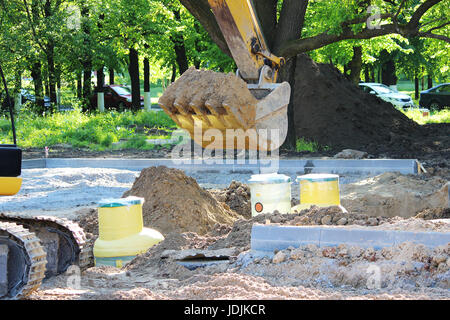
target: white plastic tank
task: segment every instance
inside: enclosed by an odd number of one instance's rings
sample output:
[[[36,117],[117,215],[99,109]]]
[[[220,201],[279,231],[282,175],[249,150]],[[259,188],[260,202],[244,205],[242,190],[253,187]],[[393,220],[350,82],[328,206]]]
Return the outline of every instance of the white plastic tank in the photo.
[[[292,179],[288,176],[275,173],[267,174],[253,175],[248,182],[251,192],[252,216],[268,213],[272,213],[276,211],[283,214],[291,213],[291,191]]]

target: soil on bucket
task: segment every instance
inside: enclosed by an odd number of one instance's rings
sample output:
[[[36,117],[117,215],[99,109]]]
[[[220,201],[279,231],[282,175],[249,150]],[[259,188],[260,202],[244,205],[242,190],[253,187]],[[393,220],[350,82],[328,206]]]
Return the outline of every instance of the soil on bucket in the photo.
[[[219,202],[206,191],[199,186],[195,179],[187,176],[183,171],[162,166],[144,169],[136,180],[131,190],[126,192],[122,197],[135,196],[145,198],[145,202],[143,206],[143,217],[145,226],[156,229],[164,235],[173,232],[183,233],[184,232],[194,232],[198,234],[203,235],[211,231],[216,224],[226,224],[231,225],[239,216],[226,205]]]
[[[242,119],[244,124],[251,123],[255,118],[257,100],[248,89],[245,82],[234,74],[230,73],[228,74],[218,73],[208,70],[198,70],[194,67],[191,67],[175,82],[169,86],[159,100],[160,104],[171,110],[174,104],[180,105],[185,108],[189,108],[193,105],[201,110],[205,110],[205,103],[212,106],[216,111],[225,110],[225,106],[229,108],[235,115],[239,115]],[[242,106],[245,108],[245,113],[239,112]]]

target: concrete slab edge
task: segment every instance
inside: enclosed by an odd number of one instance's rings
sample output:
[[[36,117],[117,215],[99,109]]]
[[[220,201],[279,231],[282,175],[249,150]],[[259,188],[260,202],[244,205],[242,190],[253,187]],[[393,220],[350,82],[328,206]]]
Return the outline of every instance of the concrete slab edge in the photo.
[[[342,244],[364,247],[365,248],[372,247],[377,250],[387,247],[391,247],[406,242],[411,242],[424,245],[428,247],[436,247],[450,243],[450,233],[430,232],[415,232],[387,230],[350,229],[343,227],[308,227],[260,225],[254,225],[251,234],[251,250],[259,255],[272,256],[275,250],[282,250],[292,247],[297,248],[304,245],[313,244],[319,247],[333,247]]]
[[[282,174],[295,175],[314,173],[355,174],[381,174],[387,172],[398,172],[402,174],[418,174],[419,170],[419,164],[417,160],[375,159],[363,160],[309,159],[297,160],[280,160],[277,164],[276,162],[270,163],[253,160],[226,162],[222,164],[214,163],[214,160],[200,160],[174,161],[170,159],[56,159],[47,159],[24,160],[22,164],[22,169],[55,168],[80,168],[84,167],[99,168],[107,168],[126,169],[139,171],[145,168],[153,166],[166,166],[170,168],[175,168],[187,171],[195,171],[221,173],[219,172],[252,174],[256,174],[267,171],[277,171]]]

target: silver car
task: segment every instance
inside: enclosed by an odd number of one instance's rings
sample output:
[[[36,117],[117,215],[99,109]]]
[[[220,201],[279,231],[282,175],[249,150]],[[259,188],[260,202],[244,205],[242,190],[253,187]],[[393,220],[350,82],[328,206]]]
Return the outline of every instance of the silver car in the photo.
[[[402,109],[412,108],[415,107],[413,99],[409,95],[397,92],[396,92],[387,86],[383,84],[377,83],[360,83],[359,85],[365,92],[376,95],[383,100],[392,104],[397,108]]]

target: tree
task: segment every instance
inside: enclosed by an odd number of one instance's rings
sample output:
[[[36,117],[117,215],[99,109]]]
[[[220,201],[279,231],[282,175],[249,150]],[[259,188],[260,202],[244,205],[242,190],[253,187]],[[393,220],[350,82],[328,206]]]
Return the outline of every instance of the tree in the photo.
[[[254,2],[256,12],[258,16],[269,47],[274,54],[285,57],[288,61],[281,71],[281,79],[290,82],[295,93],[295,79],[296,61],[299,55],[337,43],[344,40],[359,40],[370,39],[386,35],[397,34],[407,38],[414,37],[431,38],[450,42],[450,38],[446,35],[449,29],[448,10],[449,0],[410,0],[392,1],[388,0],[362,1],[349,0],[339,1],[326,0],[320,1],[298,0],[260,0]],[[230,54],[229,50],[207,0],[179,0],[183,5],[199,20],[214,41],[225,53]],[[286,146],[291,147],[296,143],[295,126],[293,122],[295,112],[302,112],[298,108],[294,108],[292,100],[288,110],[289,120],[289,132]],[[375,27],[367,23],[373,15],[367,12],[370,4],[377,5],[380,10],[380,23]]]

